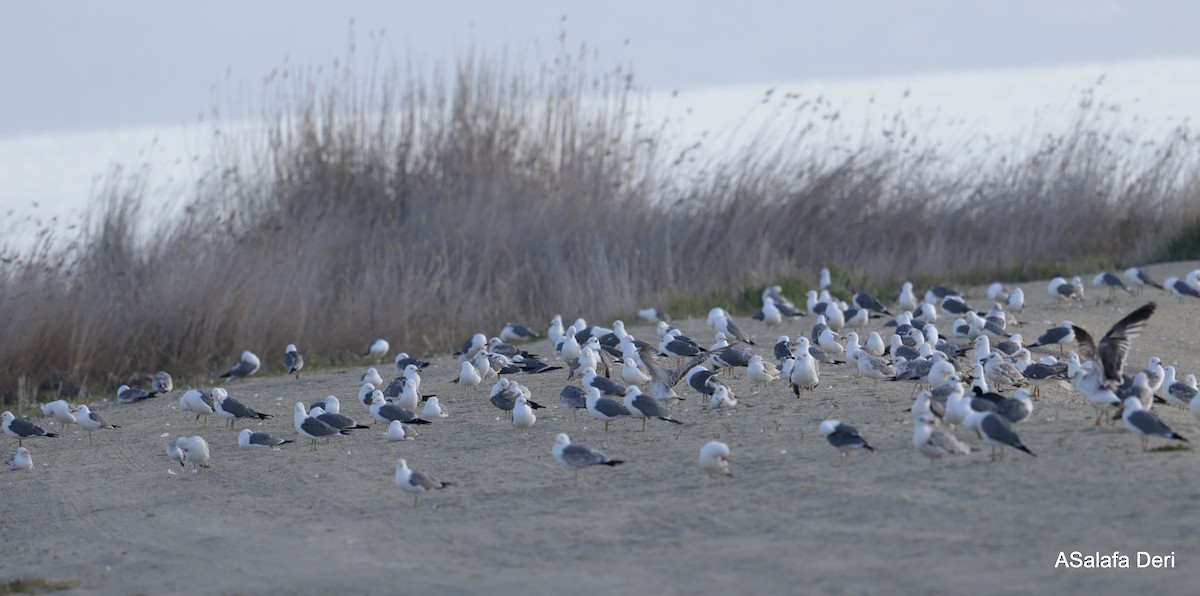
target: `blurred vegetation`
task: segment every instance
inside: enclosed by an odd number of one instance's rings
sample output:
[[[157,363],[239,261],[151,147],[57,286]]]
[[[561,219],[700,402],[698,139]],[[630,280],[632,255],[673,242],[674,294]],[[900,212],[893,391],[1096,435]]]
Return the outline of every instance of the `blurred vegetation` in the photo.
[[[352,362],[376,336],[409,353],[446,352],[476,330],[494,334],[510,319],[541,328],[555,313],[599,321],[654,304],[677,316],[702,315],[715,305],[743,315],[757,310],[762,288],[775,283],[801,305],[821,266],[829,265],[838,296],[864,289],[890,299],[906,278],[918,284],[1016,280],[1200,255],[1200,193],[1197,143],[1184,127],[1155,140],[1133,137],[1111,119],[1114,111],[1086,92],[1066,132],[1044,135],[1031,150],[967,151],[961,145],[930,146],[901,114],[855,137],[834,134],[840,114],[827,100],[768,92],[757,110],[769,110],[767,123],[732,147],[679,146],[669,122],[650,120],[629,67],[597,68],[594,51],[561,41],[554,56],[531,70],[508,58],[468,53],[452,65],[387,64],[375,58],[364,71],[354,54],[319,68],[283,67],[265,76],[259,102],[227,116],[213,109],[210,148],[197,159],[202,172],[179,219],[147,218],[147,170],[116,167],[97,190],[84,232],[64,243],[57,228],[46,228],[35,246],[5,247],[0,264],[0,397],[46,392],[72,394],[85,386],[115,387],[163,369],[181,379],[208,382],[249,348],[275,371],[286,344],[296,343],[314,365]]]

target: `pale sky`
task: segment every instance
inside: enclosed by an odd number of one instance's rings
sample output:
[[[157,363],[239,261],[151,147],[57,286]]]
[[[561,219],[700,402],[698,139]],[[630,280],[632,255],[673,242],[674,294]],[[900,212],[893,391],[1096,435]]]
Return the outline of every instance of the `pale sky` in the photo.
[[[262,76],[287,58],[292,64],[317,65],[344,54],[353,18],[360,48],[369,46],[368,32],[386,30],[381,49],[386,56],[426,63],[460,56],[472,45],[490,52],[504,50],[527,59],[551,55],[560,29],[565,28],[570,48],[584,43],[599,50],[601,67],[631,61],[641,86],[655,90],[964,70],[1099,63],[1136,59],[1200,57],[1200,3],[1185,1],[1085,0],[1054,1],[892,0],[778,2],[737,0],[559,2],[544,0],[383,1],[217,0],[191,2],[156,0],[106,0],[102,2],[1,2],[0,12],[0,136],[193,121],[231,89],[257,89]]]

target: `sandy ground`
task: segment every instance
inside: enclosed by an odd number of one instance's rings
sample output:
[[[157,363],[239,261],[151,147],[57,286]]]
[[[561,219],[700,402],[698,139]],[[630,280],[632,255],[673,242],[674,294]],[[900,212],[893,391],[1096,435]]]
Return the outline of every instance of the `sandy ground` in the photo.
[[[382,424],[309,452],[307,443],[289,444],[279,451],[238,450],[235,435],[215,418],[205,428],[177,408],[179,394],[134,405],[99,403],[95,407],[122,429],[97,432],[90,444],[85,433],[70,427],[63,438],[27,441],[36,469],[24,472],[0,471],[0,577],[70,581],[82,593],[663,593],[1020,593],[1050,589],[1107,593],[1193,591],[1200,580],[1197,455],[1190,451],[1140,453],[1139,439],[1120,425],[1094,429],[1091,409],[1068,388],[1047,388],[1019,432],[1037,457],[1011,452],[1004,462],[989,463],[987,450],[933,467],[911,447],[910,384],[881,384],[878,394],[848,366],[825,366],[816,396],[794,399],[784,383],[754,388],[743,373],[730,381],[742,404],[727,413],[707,413],[689,390],[675,412],[684,425],[616,421],[609,432],[584,413],[577,419],[557,406],[563,371],[522,378],[546,408],[525,439],[485,397],[446,382],[457,374],[456,362],[443,355],[424,374],[423,391],[438,394],[452,415],[424,428],[414,441],[386,444]],[[1150,298],[1160,305],[1145,336],[1135,342],[1129,361],[1139,368],[1153,354],[1187,372],[1200,372],[1196,344],[1198,303],[1183,304],[1156,291],[1100,304],[1105,294],[1090,287],[1086,306],[1054,307],[1040,282],[1024,284],[1030,305],[1022,318],[1028,342],[1066,317],[1100,336],[1118,318]],[[251,427],[293,438],[292,405],[336,393],[346,413],[368,422],[371,416],[354,398],[363,367],[288,378],[256,378],[228,385],[231,395],[276,417]],[[1134,555],[1139,551],[1176,555],[1174,570],[1055,570],[1059,551]],[[629,463],[584,471],[579,488],[551,456],[554,435],[561,432]],[[855,454],[845,466],[817,432],[820,421],[831,416],[856,425],[879,451]],[[193,475],[171,464],[163,453],[168,437],[200,433],[212,446],[212,467]],[[417,508],[392,484],[396,459],[456,484],[423,498]],[[734,477],[722,485],[697,468],[698,449],[711,438],[730,444]],[[812,317],[779,331],[745,320],[764,355],[780,332],[807,333]],[[1191,413],[1160,405],[1162,419],[1186,436],[1200,437]],[[1182,275],[1195,264],[1169,264],[1150,268],[1154,276]],[[705,342],[713,336],[700,319],[679,326]],[[637,325],[630,331],[648,337],[651,328]],[[545,341],[528,349],[549,354]],[[4,437],[5,456],[17,443]]]

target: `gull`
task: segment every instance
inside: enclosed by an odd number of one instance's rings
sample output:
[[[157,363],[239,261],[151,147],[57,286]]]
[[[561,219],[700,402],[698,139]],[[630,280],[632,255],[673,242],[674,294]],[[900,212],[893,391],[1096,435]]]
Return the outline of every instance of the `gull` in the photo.
[[[360,383],[370,383],[377,386],[381,386],[383,383],[383,379],[376,368],[370,366],[365,374],[360,377]]]
[[[730,346],[723,349],[715,351],[710,353],[710,359],[716,367],[727,369],[731,375],[734,368],[739,368],[748,367],[750,362],[752,355],[749,351],[734,346]]]
[[[89,443],[92,440],[91,435],[93,431],[106,428],[112,429],[119,428],[121,426],[109,424],[103,416],[98,413],[92,412],[86,404],[81,404],[77,406],[77,423],[80,428],[88,431]]]
[[[732,408],[736,406],[738,401],[726,385],[716,384],[713,391],[709,404],[709,409],[712,410],[726,408]]]
[[[173,388],[173,380],[170,374],[165,371],[159,371],[154,374],[151,382],[152,392],[156,394],[172,392]]]
[[[931,392],[923,390],[919,392],[913,403],[910,407],[910,411],[914,423],[923,416],[932,418],[935,422],[945,416],[945,408],[943,403],[933,400]]]
[[[1124,277],[1138,290],[1139,294],[1143,288],[1148,285],[1161,290],[1164,289],[1163,285],[1155,281],[1148,275],[1138,267],[1132,267],[1124,271]]]
[[[1006,310],[1010,312],[1023,312],[1025,305],[1025,299],[1023,289],[1018,287],[1011,292],[1005,304]]]
[[[720,375],[719,371],[710,370],[701,365],[697,365],[688,370],[686,375],[688,386],[693,390],[703,395],[711,396],[714,389],[720,382],[715,378]]]
[[[1104,271],[1097,274],[1092,281],[1093,286],[1098,287],[1102,285],[1107,287],[1109,291],[1109,301],[1114,300],[1117,290],[1122,290],[1133,296],[1134,292],[1124,284],[1119,277],[1107,271]]]
[[[604,421],[605,425],[605,432],[608,432],[609,422],[617,418],[624,416],[630,416],[631,414],[628,408],[620,402],[607,397],[602,397],[599,390],[593,386],[586,389],[586,407],[588,411],[593,417]]]
[[[184,452],[177,446],[178,438],[169,441],[166,447],[166,453],[171,460],[179,463],[182,468],[185,465],[184,460]]]
[[[623,364],[621,374],[622,379],[626,384],[637,385],[644,384],[650,381],[651,377],[640,369],[633,358],[627,357],[623,359]]]
[[[440,404],[436,395],[432,395],[426,398],[425,404],[420,415],[424,418],[444,418],[450,416]]]
[[[736,325],[731,316],[723,309],[719,307],[714,307],[710,312],[708,318],[708,324],[716,330],[724,333],[728,337],[750,345],[754,345],[754,343],[746,333]]]
[[[1027,419],[1032,414],[1033,408],[1033,404],[1030,398],[1030,392],[1024,388],[1017,388],[1013,393],[1012,397],[1004,400],[996,405],[996,413],[1001,415],[1014,424],[1019,423]]]
[[[842,462],[845,462],[851,449],[865,449],[869,451],[874,451],[873,447],[864,439],[856,428],[836,419],[823,420],[819,427],[820,432],[831,446],[839,450]]]
[[[304,361],[302,356],[298,351],[294,344],[288,344],[285,349],[284,360],[284,366],[288,373],[296,375],[296,379],[299,379],[299,371],[304,367]]]
[[[868,337],[862,348],[867,353],[872,356],[882,357],[886,349],[885,344],[878,332],[872,331],[868,336]]]
[[[841,338],[831,329],[827,329],[822,332],[817,343],[820,348],[827,353],[833,356],[840,356],[844,354],[845,348],[840,342]]]
[[[769,302],[777,308],[783,316],[788,317],[806,316],[806,313],[797,307],[794,302],[782,295],[782,288],[778,284],[764,289],[762,296],[764,305]]]
[[[557,345],[556,352],[559,358],[564,362],[570,362],[579,357],[582,348],[575,336],[575,327],[573,326],[567,328],[563,335],[561,342]]]
[[[1117,389],[1118,397],[1124,401],[1129,397],[1133,397],[1137,398],[1143,409],[1149,411],[1153,405],[1154,397],[1154,392],[1150,385],[1145,371],[1139,371],[1132,379],[1126,378],[1126,381]]]
[[[1146,374],[1148,383],[1151,388],[1152,392],[1157,392],[1161,387],[1164,381],[1165,375],[1165,370],[1161,363],[1161,359],[1155,355],[1149,358],[1147,367],[1141,371]]]
[[[1072,326],[1079,349],[1081,359],[1094,361],[1101,369],[1104,375],[1104,383],[1107,388],[1114,389],[1123,382],[1122,369],[1132,340],[1140,336],[1146,327],[1156,308],[1155,303],[1149,302],[1121,319],[1111,327],[1097,344],[1087,332],[1078,326]]]
[[[500,332],[498,337],[502,341],[508,342],[515,341],[530,341],[540,339],[541,336],[528,327],[517,323],[507,322]]]
[[[679,359],[689,359],[709,351],[704,349],[689,337],[677,335],[677,332],[666,332],[668,333],[659,340],[659,349],[660,353]],[[643,362],[647,360],[642,357]]]
[[[515,406],[517,397],[521,396],[520,392],[517,388],[512,386],[511,380],[507,379],[500,379],[492,388],[489,395],[489,401],[497,408],[510,414]]]
[[[961,298],[961,293],[953,289],[941,286],[936,286],[927,290],[924,296],[924,302],[934,304],[940,304],[947,296],[953,296]]]
[[[239,434],[238,441],[239,447],[243,449],[258,448],[275,448],[283,444],[292,443],[295,441],[288,439],[283,439],[265,432],[254,432],[249,429],[242,429]]]
[[[1005,355],[1010,357],[1015,355],[1017,351],[1023,348],[1023,336],[1018,333],[1012,333],[1007,340],[997,343],[994,347],[995,350],[1000,352]]]
[[[386,436],[386,442],[395,442],[405,440],[413,440],[413,437],[409,436],[412,432],[411,427],[397,420],[392,420],[388,425]]]
[[[581,383],[584,389],[593,388],[597,389],[601,393],[607,395],[624,395],[624,388],[607,378],[597,374],[594,368],[588,367],[584,369],[584,374]]]
[[[748,367],[748,376],[750,380],[756,383],[767,383],[779,379],[780,373],[774,364],[766,362],[758,354],[751,357]]]
[[[1200,298],[1200,292],[1195,288],[1186,282],[1175,277],[1170,277],[1165,280],[1163,286],[1178,298],[1181,304],[1186,297]]]
[[[916,298],[913,292],[913,284],[907,281],[903,283],[897,302],[897,307],[902,311],[914,311],[918,308]]]
[[[893,360],[901,358],[911,360],[920,357],[919,351],[911,347],[904,345],[904,341],[901,335],[895,334],[891,336],[890,354]]]
[[[479,372],[471,361],[462,361],[460,368],[459,376],[451,382],[470,387],[474,390],[482,383],[482,377]]]
[[[1014,354],[1014,364],[1021,372],[1027,382],[1034,387],[1033,396],[1040,396],[1040,387],[1051,382],[1061,382],[1069,380],[1064,365],[1050,365],[1032,362],[1030,352],[1023,347]]]
[[[648,323],[662,323],[671,324],[671,315],[662,309],[657,307],[653,307],[642,308],[636,314]]]
[[[914,322],[918,322],[931,324],[936,322],[938,317],[938,312],[936,306],[932,304],[922,304],[916,311],[912,319]]]
[[[430,424],[430,422],[417,417],[416,413],[392,404],[387,403],[384,399],[382,392],[375,390],[371,395],[371,399],[370,410],[373,417],[383,423],[389,423],[393,420],[398,420],[405,423],[412,424]]]
[[[554,366],[535,358],[517,355],[512,358],[512,365],[518,367],[521,374],[539,374],[556,370],[561,370],[562,366]]]
[[[331,412],[324,410],[321,406],[311,408],[308,412],[308,415],[321,421],[336,429],[343,430],[349,430],[366,429],[370,426],[359,424],[355,419],[337,412]]]
[[[196,420],[199,420],[201,416],[205,416],[204,425],[206,426],[208,416],[216,412],[214,399],[211,393],[196,389],[191,389],[183,394],[180,398],[179,403],[179,409],[182,411],[191,412],[196,414]]]
[[[753,314],[751,318],[755,320],[762,320],[769,329],[774,329],[782,323],[783,315],[773,301],[765,300],[761,309]]]
[[[1035,457],[1037,456],[1024,445],[1008,419],[991,410],[986,411],[975,411],[964,420],[964,426],[979,433],[983,440],[993,446],[991,461],[995,461],[997,448],[999,448],[1000,459],[1003,459],[1003,447],[1008,446],[1017,449]]]
[[[350,434],[349,430],[335,428],[317,418],[309,416],[302,402],[296,402],[294,409],[294,425],[297,433],[303,437],[310,439],[311,443],[310,451],[316,451],[316,443],[318,439],[327,439],[333,436]]]
[[[340,401],[335,395],[328,395],[325,399],[315,403],[310,408],[310,410],[315,407],[321,407],[326,413],[340,414]]]
[[[862,375],[873,380],[876,391],[878,381],[883,379],[890,380],[894,379],[897,373],[896,368],[879,357],[871,355],[864,350],[859,350],[856,356],[859,370]]]
[[[643,422],[641,431],[645,431],[647,418],[655,418],[677,424],[682,424],[673,418],[666,405],[649,395],[643,393],[635,386],[631,385],[625,390],[624,405],[632,416],[642,418]]]
[[[1056,277],[1051,280],[1047,287],[1048,292],[1051,297],[1059,299],[1064,305],[1071,300],[1084,300],[1083,287],[1079,277],[1075,276],[1071,282],[1067,282],[1063,277]]]
[[[929,458],[932,466],[934,460],[949,456],[964,454],[968,454],[972,451],[969,446],[952,435],[934,427],[934,421],[932,417],[921,416],[914,423],[913,446],[924,456]]]
[[[820,384],[818,365],[807,349],[807,338],[801,337],[799,343],[801,348],[797,350],[797,355],[792,364],[789,376],[789,384],[795,396],[800,398],[800,390],[813,391]]]
[[[571,409],[574,419],[578,409],[586,409],[586,398],[582,389],[573,385],[568,385],[561,390],[560,395],[560,405],[565,408]]]
[[[1052,345],[1057,344],[1060,348],[1060,355],[1064,353],[1064,345],[1076,340],[1074,323],[1068,320],[1064,320],[1058,327],[1054,327],[1049,329],[1040,336],[1034,343],[1029,345],[1029,348]]]
[[[710,352],[720,350],[729,347],[730,343],[723,332],[717,331],[714,336],[715,342],[708,348]]]
[[[942,298],[939,303],[941,310],[952,315],[964,315],[969,312],[974,312],[974,309],[967,305],[961,296],[953,295]]]
[[[423,361],[419,359],[412,357],[411,358],[407,352],[399,352],[396,357],[394,362],[397,369],[402,371],[406,369],[408,365],[413,365],[420,369],[427,368],[431,363],[427,361]]]
[[[1143,453],[1148,450],[1148,437],[1152,435],[1173,439],[1188,443],[1187,439],[1172,430],[1155,414],[1148,410],[1144,409],[1139,399],[1133,395],[1125,399],[1123,403],[1124,407],[1122,418],[1127,428],[1141,436],[1141,445]]]
[[[869,322],[870,311],[859,308],[845,310],[845,327],[863,329]]]
[[[574,471],[575,475],[575,486],[578,486],[579,470],[588,466],[603,465],[613,467],[625,461],[612,459],[605,454],[586,445],[580,444],[573,444],[565,433],[559,433],[556,437],[552,452],[556,460],[563,466]]]
[[[60,399],[45,404],[41,407],[44,416],[52,416],[55,420],[59,422],[60,426],[65,428],[66,424],[72,424],[76,422],[75,410],[73,406],[65,400]]]
[[[371,403],[371,396],[377,389],[374,384],[365,383],[360,386],[358,397],[365,407],[370,407]]]
[[[651,323],[658,323],[660,322],[669,324],[671,321],[671,317],[667,312],[655,307],[649,307],[638,310],[638,316]]]
[[[1002,282],[997,281],[992,283],[988,286],[986,294],[989,301],[996,302],[1000,302],[1006,300],[1009,294],[1009,293],[1006,287]]]
[[[1194,375],[1187,375],[1184,381],[1176,381],[1176,369],[1169,365],[1164,367],[1164,380],[1163,385],[1166,401],[1175,405],[1191,409],[1194,414],[1199,407],[1193,398],[1198,394]]]
[[[117,391],[117,396],[120,403],[130,404],[145,399],[156,397],[155,393],[129,387],[128,385],[121,385]]]
[[[514,407],[512,413],[512,424],[515,429],[526,429],[530,427],[535,423],[537,418],[529,404],[527,399],[523,396],[518,396],[515,401]]]
[[[441,489],[453,485],[448,482],[443,482],[433,476],[408,468],[405,458],[399,458],[396,463],[395,485],[403,491],[415,495],[412,507],[416,507],[421,494],[437,489]]]
[[[392,402],[402,408],[415,411],[420,403],[423,396],[417,389],[417,382],[413,379],[406,379],[403,384],[402,390],[399,396]]]
[[[208,444],[203,437],[197,436],[179,437],[169,442],[167,449],[168,455],[180,462],[181,466],[185,466],[185,462],[193,464],[193,473],[197,467],[209,467],[210,452]]]
[[[822,290],[826,290],[832,287],[832,283],[830,271],[827,267],[821,267],[819,271],[819,288]]]
[[[229,427],[233,429],[237,418],[256,418],[262,420],[271,418],[270,414],[261,413],[245,405],[233,398],[230,398],[225,390],[221,388],[215,388],[213,392],[216,402],[216,413],[222,417],[229,419]]]
[[[669,370],[662,366],[659,360],[658,353],[653,346],[647,345],[638,349],[638,355],[646,367],[651,379],[647,389],[649,394],[669,405],[683,399],[674,390],[674,386],[694,367],[706,359],[706,355],[697,355],[678,369]]]
[[[547,338],[551,341],[552,345],[556,346],[563,340],[566,333],[563,324],[562,315],[555,315],[551,320],[547,330]]]
[[[373,341],[368,347],[362,357],[372,359],[378,362],[384,358],[390,350],[390,343],[386,340],[381,338]]]
[[[23,447],[19,447],[8,459],[8,469],[11,471],[32,469],[33,465],[32,459],[27,449]]]
[[[699,467],[708,474],[710,480],[714,477],[721,477],[730,476],[728,458],[730,454],[730,449],[724,442],[715,441],[709,441],[700,449],[699,458]]]
[[[984,364],[984,371],[987,378],[994,384],[999,387],[1013,387],[1024,382],[1025,378],[1017,367],[1005,360],[999,352],[993,351]]]
[[[1120,405],[1121,401],[1116,395],[1113,388],[1106,385],[1104,374],[1098,370],[1094,361],[1088,360],[1074,370],[1070,377],[1077,391],[1086,397],[1097,411],[1095,426],[1100,426],[1105,407]]]
[[[874,295],[864,292],[859,292],[853,295],[852,302],[861,309],[877,312],[883,314],[891,315],[892,313],[885,308]]]
[[[26,438],[37,437],[59,437],[57,433],[48,432],[43,428],[26,420],[14,417],[12,413],[8,411],[4,411],[0,417],[2,417],[2,428],[4,433],[9,436],[14,438],[18,438],[19,446],[23,446],[23,440]]]
[[[845,312],[835,302],[822,303],[826,305],[824,310],[821,314],[825,317],[825,321],[829,328],[839,332],[846,325]]]
[[[218,378],[240,378],[252,375],[258,371],[260,367],[260,360],[256,355],[249,351],[245,351],[241,354],[239,362],[234,365],[226,372]]]

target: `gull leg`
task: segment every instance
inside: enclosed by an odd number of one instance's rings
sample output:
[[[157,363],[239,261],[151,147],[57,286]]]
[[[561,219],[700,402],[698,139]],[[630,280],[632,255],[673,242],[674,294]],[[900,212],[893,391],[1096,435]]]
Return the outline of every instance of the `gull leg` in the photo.
[[[646,418],[644,417],[641,419],[643,420],[643,424],[641,430],[641,432],[644,432],[646,428]]]
[[[419,493],[415,493],[417,494],[414,494],[414,499],[412,507],[415,508],[417,505],[419,497]]]
[[[578,487],[579,476],[579,472],[577,468],[575,471],[575,479],[574,486]]]
[[[607,421],[606,419],[604,429],[605,427],[605,432],[608,432],[609,423],[608,419]]]
[[[1148,436],[1146,435],[1142,435],[1141,439],[1141,443],[1142,451],[1145,452],[1148,450]]]

